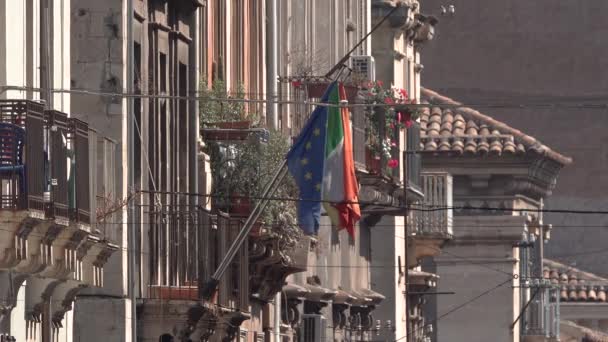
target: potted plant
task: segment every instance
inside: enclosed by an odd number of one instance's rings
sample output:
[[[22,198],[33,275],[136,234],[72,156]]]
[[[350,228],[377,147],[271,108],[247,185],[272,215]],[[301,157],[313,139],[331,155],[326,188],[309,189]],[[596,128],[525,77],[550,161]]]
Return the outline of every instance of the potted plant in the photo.
[[[366,85],[367,90],[362,92],[364,103],[369,104],[365,111],[366,127],[366,166],[369,172],[375,174],[379,174],[383,173],[384,168],[395,169],[398,165],[398,159],[394,158],[395,152],[398,152],[398,142],[396,137],[400,129],[409,128],[418,115],[415,111],[408,110],[396,111],[394,105],[415,103],[409,97],[407,93],[404,89],[394,88],[384,88],[382,81],[375,81]]]
[[[211,163],[213,178],[213,191],[215,207],[234,215],[247,217],[253,208],[261,199],[265,185],[272,179],[277,168],[282,162],[290,147],[289,139],[278,132],[270,132],[267,142],[259,142],[253,135],[246,141],[242,143],[218,143],[210,145]],[[301,232],[296,220],[296,202],[288,200],[271,200],[259,219],[260,223],[257,228],[257,233],[264,229],[271,234],[276,234],[284,248],[290,248],[296,241]],[[292,198],[299,192],[292,177],[288,174],[274,194],[274,198]]]
[[[245,102],[240,100],[245,100],[245,95],[244,88],[242,84],[237,85],[237,90],[233,93],[228,92],[225,82],[216,78],[212,83],[211,87],[209,88],[206,81],[201,82],[200,103],[200,122],[203,127],[215,127],[223,129],[246,129],[250,128],[257,118],[257,116],[247,112]]]

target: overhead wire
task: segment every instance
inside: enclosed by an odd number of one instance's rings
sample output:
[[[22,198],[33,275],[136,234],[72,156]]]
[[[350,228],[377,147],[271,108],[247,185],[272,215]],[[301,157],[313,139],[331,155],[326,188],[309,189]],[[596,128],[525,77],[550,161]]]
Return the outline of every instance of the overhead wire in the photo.
[[[407,333],[407,334],[396,339],[392,342],[397,342],[406,339],[415,333],[424,328],[435,323],[449,315],[453,313],[462,309],[472,303],[494,291],[506,285],[513,280],[510,278],[493,287],[488,289],[464,302],[454,307],[442,314],[437,317],[431,321]]]
[[[98,90],[76,89],[50,88],[51,93],[65,93],[70,94],[109,97],[161,99],[195,101],[199,101],[203,100],[207,101],[266,104],[271,103],[279,104],[312,105],[326,107],[346,107],[351,108],[370,107],[369,103],[359,103],[337,104],[303,100],[283,100],[232,98],[219,98],[197,95],[191,95],[187,96],[156,94],[113,92],[107,92]],[[555,102],[521,101],[517,102],[507,101],[492,103],[466,103],[461,104],[447,103],[400,103],[396,106],[412,108],[418,108],[441,107],[454,109],[463,108],[514,109],[554,109],[558,108],[577,109],[595,109],[608,110],[608,94],[604,97],[594,99],[594,103],[585,102],[583,101],[575,103],[563,102]],[[8,91],[28,91],[41,92],[49,90],[45,88],[8,85],[4,86],[0,86],[0,93]],[[395,104],[380,103],[376,103],[372,106],[379,107],[395,107]],[[200,92],[191,92],[191,94],[201,93]],[[575,100],[570,98],[570,102]]]

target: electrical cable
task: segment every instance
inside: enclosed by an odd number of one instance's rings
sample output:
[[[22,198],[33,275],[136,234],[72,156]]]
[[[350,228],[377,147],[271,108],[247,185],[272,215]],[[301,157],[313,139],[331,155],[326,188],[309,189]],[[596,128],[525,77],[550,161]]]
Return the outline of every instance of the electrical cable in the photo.
[[[504,286],[513,280],[510,278],[505,281],[471,298],[465,302],[451,309],[440,315],[436,318],[430,322],[426,323],[423,325],[401,337],[400,337],[393,341],[396,342],[406,339],[414,333],[426,327],[435,323],[449,315],[467,306],[482,297]]]
[[[311,101],[279,100],[255,99],[215,98],[203,96],[185,96],[154,94],[130,93],[119,93],[105,92],[96,90],[78,89],[70,89],[52,88],[50,91],[54,93],[62,93],[108,97],[163,99],[176,100],[199,101],[204,100],[208,101],[265,104],[269,103],[303,105],[311,105],[327,107],[335,107],[362,108],[369,107],[370,104],[353,103],[346,104],[336,104]],[[599,98],[595,101],[607,101],[602,103],[587,103],[581,102],[572,104],[554,102],[550,103],[532,102],[525,102],[479,103],[458,104],[448,103],[434,103],[430,104],[422,103],[387,104],[383,103],[372,104],[376,107],[383,107],[426,108],[438,107],[455,109],[464,108],[510,109],[554,109],[558,108],[575,109],[595,109],[608,110],[608,96]],[[45,88],[18,86],[10,86],[0,86],[0,93],[8,91],[27,91],[42,92],[47,90]]]

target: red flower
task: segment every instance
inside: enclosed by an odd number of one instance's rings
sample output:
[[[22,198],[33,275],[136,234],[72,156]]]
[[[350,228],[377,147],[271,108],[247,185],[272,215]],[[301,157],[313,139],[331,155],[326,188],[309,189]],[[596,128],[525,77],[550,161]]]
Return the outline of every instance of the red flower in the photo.
[[[383,82],[380,80],[379,79],[376,83],[377,86],[382,87],[383,86]]]
[[[406,128],[410,128],[413,124],[413,122],[411,118],[412,116],[412,114],[408,112],[409,113],[405,113],[399,118],[399,122],[400,122],[405,125]]]
[[[396,168],[399,164],[399,161],[396,159],[390,159],[389,161],[388,159],[387,166],[392,169]]]
[[[385,97],[384,101],[386,105],[387,104],[394,104],[394,103],[393,99],[389,97]]]
[[[407,91],[404,89],[399,89],[399,91],[401,95],[404,99],[407,99],[408,97]]]
[[[413,124],[413,121],[410,119],[408,119],[408,120],[404,122],[405,127],[407,128],[411,128]]]
[[[298,81],[293,81],[292,84],[293,87],[298,88],[302,86],[302,82]]]

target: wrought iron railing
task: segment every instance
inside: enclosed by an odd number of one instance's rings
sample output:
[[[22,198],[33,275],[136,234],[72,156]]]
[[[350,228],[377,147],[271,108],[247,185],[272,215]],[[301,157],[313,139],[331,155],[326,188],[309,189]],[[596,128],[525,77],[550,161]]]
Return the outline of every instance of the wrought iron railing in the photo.
[[[543,336],[549,338],[559,338],[560,330],[560,286],[551,283],[549,279],[531,279],[533,280],[522,279],[521,283],[522,297],[529,301],[522,318],[522,336]]]
[[[149,254],[149,281],[146,298],[196,300],[201,298],[201,288],[211,276],[227,251],[242,225],[242,218],[233,218],[221,213],[213,214],[209,211],[198,206],[178,205],[153,205],[151,210],[146,205],[140,208],[149,219]],[[247,311],[249,303],[248,245],[244,244],[234,261],[220,281],[217,297],[213,300],[222,306]]]
[[[452,193],[452,177],[449,173],[443,172],[423,172],[421,176],[422,190],[425,196],[423,200],[418,202],[415,206],[418,210],[411,210],[412,220],[411,225],[409,225],[411,234],[424,235],[438,235],[450,238],[453,234],[453,215],[451,207],[453,202]]]
[[[2,185],[0,192],[0,209],[27,210],[31,216],[41,219],[53,219],[57,223],[64,225],[76,222],[87,229],[92,222],[90,214],[95,212],[95,202],[92,196],[96,193],[97,175],[96,167],[98,163],[95,154],[90,155],[90,151],[97,149],[97,140],[88,138],[90,130],[87,123],[70,117],[65,113],[52,110],[43,110],[43,104],[27,100],[0,100],[0,181]]]
[[[32,101],[20,100],[0,100],[0,123],[14,129],[6,129],[0,138],[1,142],[0,149],[3,156],[0,168],[1,186],[0,209],[29,209],[44,213],[45,176],[44,131],[43,105]]]

